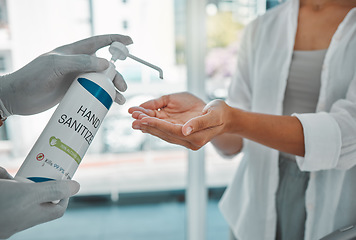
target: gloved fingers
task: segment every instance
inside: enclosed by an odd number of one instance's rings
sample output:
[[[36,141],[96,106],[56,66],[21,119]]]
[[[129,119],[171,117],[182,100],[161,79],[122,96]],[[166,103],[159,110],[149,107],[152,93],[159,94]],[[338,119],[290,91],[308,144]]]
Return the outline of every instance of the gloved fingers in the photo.
[[[67,208],[69,202],[69,198],[67,198],[60,200],[59,203],[55,204],[58,205],[65,209]]]
[[[127,90],[127,85],[122,75],[118,72],[117,71],[113,81],[114,86],[115,86],[119,91],[124,92]]]
[[[63,216],[67,208],[68,204],[68,198],[64,198],[66,199],[63,199],[58,203],[57,204],[49,202],[43,203],[41,203],[41,209],[42,217],[41,222],[47,222],[52,220],[57,219]]]
[[[109,34],[105,35],[101,35],[95,36],[78,41],[71,44],[65,45],[54,50],[54,51],[67,54],[86,54],[90,55],[94,54],[97,50],[103,47],[107,46],[116,41],[120,42],[126,45],[132,44],[133,43],[132,39],[128,36],[126,36],[118,34]]]
[[[60,55],[56,54],[54,57],[54,64],[57,73],[60,77],[69,73],[79,73],[94,72],[98,72],[103,71],[109,67],[109,62],[105,59],[87,55],[83,54],[73,55]]]
[[[36,197],[38,203],[42,203],[51,202],[67,198],[75,194],[79,191],[80,186],[78,182],[70,180],[54,180],[56,181],[51,181],[39,183],[36,183],[33,190],[35,192],[37,192]]]
[[[69,202],[69,198],[66,198],[62,199],[57,202],[58,201],[52,202],[47,202],[41,203],[41,207],[46,208],[53,208],[57,206],[59,206],[58,210],[64,209],[64,211],[67,207]]]
[[[115,99],[114,101],[120,105],[123,105],[126,101],[125,97],[119,92],[117,90],[116,93]]]
[[[1,167],[0,168],[0,179],[13,179],[13,178],[7,171],[7,170]]]

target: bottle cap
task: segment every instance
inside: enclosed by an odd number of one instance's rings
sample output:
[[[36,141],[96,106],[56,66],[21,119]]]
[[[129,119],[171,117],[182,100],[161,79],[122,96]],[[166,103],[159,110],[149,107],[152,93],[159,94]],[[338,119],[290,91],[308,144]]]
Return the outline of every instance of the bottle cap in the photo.
[[[128,56],[129,55],[129,51],[125,45],[119,42],[114,42],[110,45],[109,50],[109,51],[112,55],[112,56],[111,60],[115,62],[117,59],[121,60],[125,60]]]

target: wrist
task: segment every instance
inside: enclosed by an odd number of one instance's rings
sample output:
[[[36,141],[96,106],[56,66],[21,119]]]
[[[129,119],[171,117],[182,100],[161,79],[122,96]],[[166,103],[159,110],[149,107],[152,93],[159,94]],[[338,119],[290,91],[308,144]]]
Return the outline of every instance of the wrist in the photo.
[[[225,133],[240,134],[241,132],[242,127],[241,126],[243,121],[244,115],[244,111],[240,109],[229,106],[228,107],[227,112],[226,110],[227,115],[226,119],[227,119],[224,130]]]
[[[0,127],[1,127],[7,118],[9,115],[10,117],[10,114],[5,107],[1,99],[0,100]]]
[[[0,81],[0,119],[3,123],[7,118],[7,117],[11,116],[11,114],[5,106],[4,102],[6,102],[6,94],[7,92],[5,87],[4,89],[4,85],[6,85],[6,76],[1,76]],[[0,127],[2,125],[1,123]]]

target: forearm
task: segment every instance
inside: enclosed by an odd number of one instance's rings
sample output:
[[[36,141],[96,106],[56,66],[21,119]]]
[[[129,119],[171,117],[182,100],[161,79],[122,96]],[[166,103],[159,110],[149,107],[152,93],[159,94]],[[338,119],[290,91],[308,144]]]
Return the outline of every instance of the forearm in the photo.
[[[235,155],[241,151],[243,142],[242,137],[236,134],[232,134],[227,133],[217,136],[211,140],[211,142],[216,149],[222,154],[226,156],[231,156]]]
[[[244,138],[246,138],[272,148],[288,153],[300,156],[304,156],[305,152],[304,145],[304,137],[302,125],[296,117],[290,116],[281,116],[249,112],[234,108],[231,108],[229,116],[230,120],[227,128],[227,132],[237,134]]]

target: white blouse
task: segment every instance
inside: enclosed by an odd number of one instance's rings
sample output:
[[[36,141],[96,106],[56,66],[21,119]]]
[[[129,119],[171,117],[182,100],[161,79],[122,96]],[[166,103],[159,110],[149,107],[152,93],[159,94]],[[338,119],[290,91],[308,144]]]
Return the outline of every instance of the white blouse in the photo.
[[[291,63],[283,102],[283,108],[282,115],[291,115],[294,113],[315,113],[321,85],[321,72],[326,50],[314,50],[312,51],[293,51]],[[295,161],[295,155],[290,154],[283,152],[279,153],[285,158],[290,159]]]
[[[353,8],[347,15],[336,31],[325,56],[322,68],[320,93],[315,113],[298,113],[294,114],[300,121],[303,127],[305,142],[305,157],[296,157],[299,168],[303,171],[310,171],[310,179],[306,194],[306,207],[307,215],[305,235],[306,240],[318,239],[343,226],[356,222],[356,166],[356,107],[356,8]],[[267,12],[250,23],[245,29],[244,37],[238,55],[237,74],[229,89],[228,105],[255,112],[281,115],[283,111],[283,103],[293,50],[298,17],[299,0],[289,0]],[[278,187],[278,151],[248,140],[244,140],[243,157],[231,183],[220,201],[220,209],[238,240],[264,239],[275,240],[276,222],[275,195]]]

